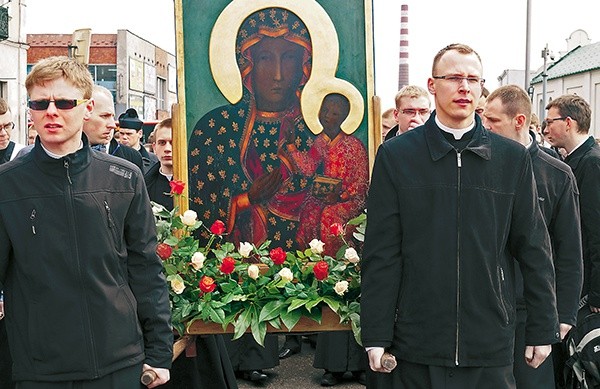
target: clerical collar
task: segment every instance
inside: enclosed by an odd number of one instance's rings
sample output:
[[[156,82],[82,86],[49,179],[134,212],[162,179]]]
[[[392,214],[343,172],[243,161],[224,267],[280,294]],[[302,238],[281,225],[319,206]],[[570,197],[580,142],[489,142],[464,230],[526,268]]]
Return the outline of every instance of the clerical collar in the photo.
[[[62,155],[56,154],[46,149],[42,143],[40,143],[41,146],[48,156],[54,159],[59,159],[65,156],[65,155],[72,154],[70,153]],[[80,141],[80,145],[79,146],[75,151],[80,150],[82,147],[83,149],[83,141]]]
[[[529,142],[526,146],[527,149],[531,148],[533,145],[535,140],[534,139],[530,134],[529,137]]]
[[[584,144],[589,138],[586,137],[585,139],[573,148],[574,149],[570,151],[567,155],[567,156],[570,155],[576,150]]]
[[[446,126],[440,122],[437,116],[436,115],[435,120],[435,121],[437,125],[441,130],[450,134],[454,137],[455,140],[460,140],[463,136],[465,134],[471,130],[475,127],[475,121],[469,126],[467,128],[459,129],[454,129],[447,126]]]
[[[173,177],[173,176],[172,172],[171,174],[167,174],[163,173],[162,168],[161,166],[159,169],[159,173],[168,179],[168,181],[171,181]]]

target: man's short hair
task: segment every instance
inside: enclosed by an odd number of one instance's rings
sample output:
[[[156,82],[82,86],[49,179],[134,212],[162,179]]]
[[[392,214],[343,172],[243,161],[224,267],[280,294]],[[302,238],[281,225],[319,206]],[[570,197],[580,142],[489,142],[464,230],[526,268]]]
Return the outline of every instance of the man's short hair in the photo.
[[[428,91],[423,88],[419,86],[413,85],[406,85],[399,90],[395,96],[395,100],[396,108],[398,108],[403,97],[416,98],[425,97],[428,101],[431,106],[431,102],[430,100]]]
[[[464,44],[456,43],[448,45],[440,50],[435,56],[433,61],[432,70],[432,75],[435,75],[435,70],[442,56],[447,52],[453,50],[465,55],[470,54],[475,54],[478,59],[480,63],[482,63],[481,58],[477,52],[469,46]]]
[[[389,119],[394,119],[394,114],[395,108],[390,108],[386,110],[382,113],[382,120]]]
[[[545,108],[548,110],[553,107],[559,110],[560,117],[569,117],[576,121],[578,126],[578,133],[588,133],[591,121],[591,109],[589,103],[581,97],[577,95],[563,95],[549,102]]]
[[[26,78],[25,85],[29,95],[34,86],[39,85],[43,85],[47,82],[53,81],[60,78],[64,78],[73,84],[75,87],[83,92],[83,98],[88,99],[92,97],[92,92],[94,83],[91,75],[86,66],[73,59],[63,56],[53,56],[41,60],[34,65]]]
[[[172,118],[169,117],[162,120],[158,123],[155,126],[153,130],[149,136],[149,139],[152,139],[152,143],[156,142],[155,141],[155,135],[158,130],[162,128],[171,128],[172,130]]]
[[[505,85],[496,89],[487,97],[487,101],[490,102],[498,98],[502,103],[505,113],[512,118],[520,114],[525,115],[526,119],[525,125],[528,129],[531,122],[531,118],[532,108],[530,99],[526,91],[516,85]]]
[[[539,118],[536,114],[532,112],[531,116],[531,120],[530,125],[535,125],[533,126],[538,127],[540,124]]]
[[[104,95],[112,101],[114,102],[114,99],[112,94],[110,91],[110,90],[103,86],[99,85],[94,85],[93,88],[93,95],[103,94]]]
[[[0,115],[4,115],[5,113],[10,112],[10,108],[6,100],[5,99],[0,97]]]

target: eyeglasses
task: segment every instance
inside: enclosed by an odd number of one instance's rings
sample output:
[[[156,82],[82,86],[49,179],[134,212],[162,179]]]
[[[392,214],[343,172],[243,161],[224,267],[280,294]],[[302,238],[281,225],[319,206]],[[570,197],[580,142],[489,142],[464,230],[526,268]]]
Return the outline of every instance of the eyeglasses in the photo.
[[[13,122],[9,122],[9,123],[2,125],[0,125],[0,131],[4,130],[8,133],[10,130],[14,129],[15,125]]]
[[[53,102],[56,108],[62,110],[69,110],[74,108],[79,105],[88,101],[90,99],[69,99],[49,100],[46,99],[42,100],[30,100],[28,103],[29,108],[36,111],[40,111],[47,110],[51,102]]]
[[[416,116],[417,112],[420,116],[425,116],[429,114],[431,110],[427,109],[404,109],[400,111],[403,114],[412,117]]]
[[[567,117],[558,117],[556,118],[547,118],[543,121],[547,124],[545,125],[549,125],[551,124],[555,121],[561,120],[565,120]]]
[[[440,79],[444,80],[449,81],[456,84],[462,84],[462,83],[465,79],[469,85],[482,85],[485,83],[485,79],[478,77],[466,76],[468,77],[460,76],[448,75],[450,76],[432,76],[432,78],[436,79]]]

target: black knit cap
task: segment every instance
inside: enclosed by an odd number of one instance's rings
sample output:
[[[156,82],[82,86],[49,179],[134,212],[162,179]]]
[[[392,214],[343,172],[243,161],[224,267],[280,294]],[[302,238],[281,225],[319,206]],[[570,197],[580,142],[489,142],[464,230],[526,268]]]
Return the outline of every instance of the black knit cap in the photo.
[[[120,128],[124,128],[138,130],[142,129],[143,122],[139,119],[137,111],[133,108],[128,108],[124,113],[119,116],[119,122]]]

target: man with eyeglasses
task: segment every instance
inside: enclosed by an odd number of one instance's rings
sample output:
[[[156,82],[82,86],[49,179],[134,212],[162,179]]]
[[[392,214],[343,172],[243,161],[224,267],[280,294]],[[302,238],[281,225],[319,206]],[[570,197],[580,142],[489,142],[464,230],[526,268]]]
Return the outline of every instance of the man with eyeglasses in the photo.
[[[423,124],[429,118],[431,105],[428,92],[424,89],[415,85],[406,85],[395,96],[396,109],[394,111],[394,117],[397,125],[387,132],[385,139],[386,141],[409,130],[413,129]]]
[[[6,100],[0,97],[0,165],[14,159],[18,153],[24,146],[15,142],[10,140],[11,136],[11,132],[15,126],[10,108]]]
[[[94,109],[90,116],[89,120],[85,121],[83,127],[83,131],[88,138],[91,147],[96,150],[128,160],[143,170],[143,165],[142,158],[139,152],[127,146],[118,143],[113,137],[116,126],[114,111],[114,105],[112,93],[105,87],[98,85],[94,85],[92,94],[95,104]]]
[[[530,129],[531,114],[531,101],[526,91],[515,85],[506,85],[495,90],[488,97],[483,117],[484,126],[491,131],[516,141],[527,147],[532,161],[540,206],[551,238],[554,265],[556,274],[556,291],[561,337],[564,340],[568,332],[576,323],[577,313],[583,278],[583,268],[579,204],[576,180],[569,166],[547,153],[538,145],[535,131]],[[523,279],[518,267],[516,267],[517,326],[515,335],[514,370],[517,388],[528,389],[544,389],[556,387],[564,387],[563,374],[565,361],[568,356],[560,344],[553,345],[552,358],[548,358],[538,369],[529,368],[522,357],[525,346],[525,331],[526,309],[523,297]]]
[[[567,154],[564,161],[572,168],[579,188],[584,268],[584,277],[582,294],[587,300],[587,306],[591,312],[600,313],[600,164],[600,148],[593,137],[589,134],[591,119],[591,109],[589,103],[579,96],[575,95],[564,95],[551,101],[546,107],[547,111],[546,124],[544,134],[551,145],[565,150]]]
[[[0,286],[4,291],[8,337],[13,363],[13,377],[18,389],[74,388],[139,388],[142,371],[152,370],[158,377],[148,389],[168,382],[173,346],[168,290],[161,261],[156,254],[156,227],[142,174],[135,165],[122,159],[92,151],[82,128],[94,109],[92,94],[93,80],[86,66],[66,57],[47,57],[34,65],[25,81],[32,118],[38,134],[34,148],[27,154],[0,167]]]
[[[136,110],[132,108],[128,108],[124,113],[119,116],[120,135],[119,142],[123,145],[130,147],[139,152],[142,158],[143,166],[143,172],[145,173],[155,164],[159,162],[157,156],[153,153],[148,152],[141,142],[143,135],[142,127],[143,123],[139,118]]]
[[[476,388],[497,389],[516,388],[512,369],[515,324],[514,257],[519,262],[524,280],[524,294],[528,313],[525,358],[530,366],[537,368],[551,352],[551,344],[559,341],[553,267],[548,233],[538,203],[530,156],[523,146],[485,130],[475,111],[483,86],[481,58],[473,49],[463,44],[453,44],[441,49],[434,58],[428,90],[434,96],[436,109],[423,125],[381,145],[375,159],[367,207],[369,218],[366,231],[362,265],[361,327],[362,341],[369,355],[368,388]],[[380,362],[385,350],[398,360],[396,367]]]

